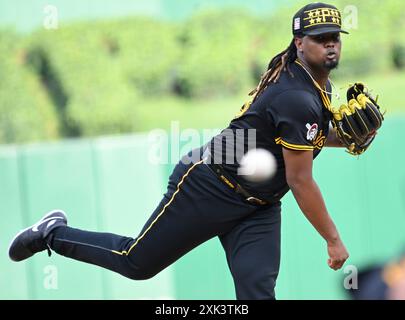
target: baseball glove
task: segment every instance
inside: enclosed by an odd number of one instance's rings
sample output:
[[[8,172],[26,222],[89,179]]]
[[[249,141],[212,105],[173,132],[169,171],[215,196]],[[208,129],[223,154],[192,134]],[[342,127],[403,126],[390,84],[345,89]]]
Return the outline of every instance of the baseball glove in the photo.
[[[381,127],[384,117],[376,100],[373,99],[368,92],[365,85],[361,83],[352,84],[347,91],[347,104],[343,104],[338,110],[332,110],[333,117],[331,122],[336,131],[337,135],[341,142],[346,148],[348,153],[355,155],[359,155],[366,151],[375,138],[378,129]]]

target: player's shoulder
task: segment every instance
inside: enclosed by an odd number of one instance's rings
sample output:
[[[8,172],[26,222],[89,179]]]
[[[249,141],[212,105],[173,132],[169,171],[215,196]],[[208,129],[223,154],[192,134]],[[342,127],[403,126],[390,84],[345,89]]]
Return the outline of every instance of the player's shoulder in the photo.
[[[280,90],[280,91],[273,95],[273,100],[288,100],[297,101],[301,100],[299,99],[310,100],[314,98],[314,93],[311,91],[305,88],[293,87],[289,88],[285,88],[284,90]]]
[[[295,64],[289,64],[289,69],[282,72],[277,82],[269,85],[258,99],[256,103],[260,106],[268,110],[275,110],[279,109],[284,110],[287,105],[289,110],[298,110],[302,113],[306,110],[311,110],[316,112],[321,110],[319,95],[313,84],[306,74]]]
[[[310,99],[314,92],[311,87],[303,85],[302,83],[293,79],[288,79],[289,75],[284,75],[275,83],[273,83],[266,88],[261,96],[259,96],[260,100],[267,103],[274,101],[278,99],[287,99],[294,100],[295,98],[299,98]]]
[[[285,100],[292,101],[301,100],[308,101],[312,100],[317,97],[317,93],[313,86],[313,84],[308,82],[300,73],[299,70],[293,70],[293,73],[291,74],[287,71],[282,72],[281,76],[276,83],[272,83],[264,92],[264,97],[268,102],[280,100]]]
[[[316,96],[314,96],[313,92],[303,88],[288,88],[274,95],[270,102],[269,107],[283,107],[288,106],[291,108],[311,108],[316,107],[316,103],[317,101]]]

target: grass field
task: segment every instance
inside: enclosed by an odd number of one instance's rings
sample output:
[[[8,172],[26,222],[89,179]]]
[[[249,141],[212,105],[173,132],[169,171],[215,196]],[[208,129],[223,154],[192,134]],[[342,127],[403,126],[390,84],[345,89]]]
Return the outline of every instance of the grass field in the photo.
[[[217,99],[195,100],[190,100],[175,98],[164,98],[147,100],[143,105],[138,108],[137,115],[138,122],[137,127],[137,131],[145,131],[156,128],[169,129],[172,121],[179,121],[181,129],[190,128],[222,128],[227,126],[229,122],[248,98],[247,93],[250,89],[248,87],[246,93],[233,97]],[[333,101],[334,105],[338,106],[345,101],[345,89],[340,89],[356,81],[361,81],[368,85],[374,95],[379,94],[379,103],[383,110],[387,110],[386,117],[394,117],[405,113],[405,102],[400,99],[400,94],[405,88],[405,73],[395,72],[390,73],[374,75],[362,78],[354,78],[348,77],[347,81],[336,81],[335,85],[342,97],[340,101]]]

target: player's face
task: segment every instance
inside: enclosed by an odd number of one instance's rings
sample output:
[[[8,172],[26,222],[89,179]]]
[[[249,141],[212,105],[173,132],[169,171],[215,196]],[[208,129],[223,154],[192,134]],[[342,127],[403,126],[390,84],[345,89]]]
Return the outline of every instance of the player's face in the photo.
[[[302,39],[302,50],[303,56],[305,60],[308,64],[313,66],[317,68],[323,68],[329,70],[331,70],[337,67],[339,62],[341,50],[341,41],[339,32],[335,32],[333,33],[329,33],[313,36],[304,36]]]

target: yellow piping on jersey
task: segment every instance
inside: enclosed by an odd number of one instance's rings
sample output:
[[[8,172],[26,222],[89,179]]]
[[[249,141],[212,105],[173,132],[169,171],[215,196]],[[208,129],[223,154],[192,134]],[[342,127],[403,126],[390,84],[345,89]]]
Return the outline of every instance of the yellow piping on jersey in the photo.
[[[235,116],[234,119],[236,119],[240,117],[245,113],[247,112],[247,111],[250,107],[252,103],[252,100],[251,100],[247,102],[243,104],[243,105],[239,111]]]
[[[322,89],[319,84],[315,81],[311,75],[301,63],[297,60],[295,60],[295,63],[299,65],[307,72],[316,88],[318,89],[321,95],[322,101],[327,110],[328,110],[333,113],[334,111],[329,98],[325,92],[323,91],[326,91],[326,86]]]
[[[314,148],[313,146],[301,145],[291,144],[282,140],[281,137],[279,137],[275,139],[276,144],[280,144],[285,147],[290,149],[297,150],[303,150],[310,151],[314,150]]]
[[[180,182],[178,183],[176,191],[173,194],[169,201],[163,208],[161,211],[149,226],[130,248],[128,251],[119,251],[111,250],[114,254],[124,255],[128,256],[131,251],[139,242],[146,234],[156,222],[165,211],[167,207],[171,204],[174,199],[174,198],[179,191],[181,185],[184,181],[184,180],[193,169],[198,165],[202,163],[203,163],[204,159],[196,163],[191,167],[188,170],[183,176]]]
[[[223,181],[229,186],[233,189],[237,188],[224,176],[222,175],[221,174],[220,179]]]

